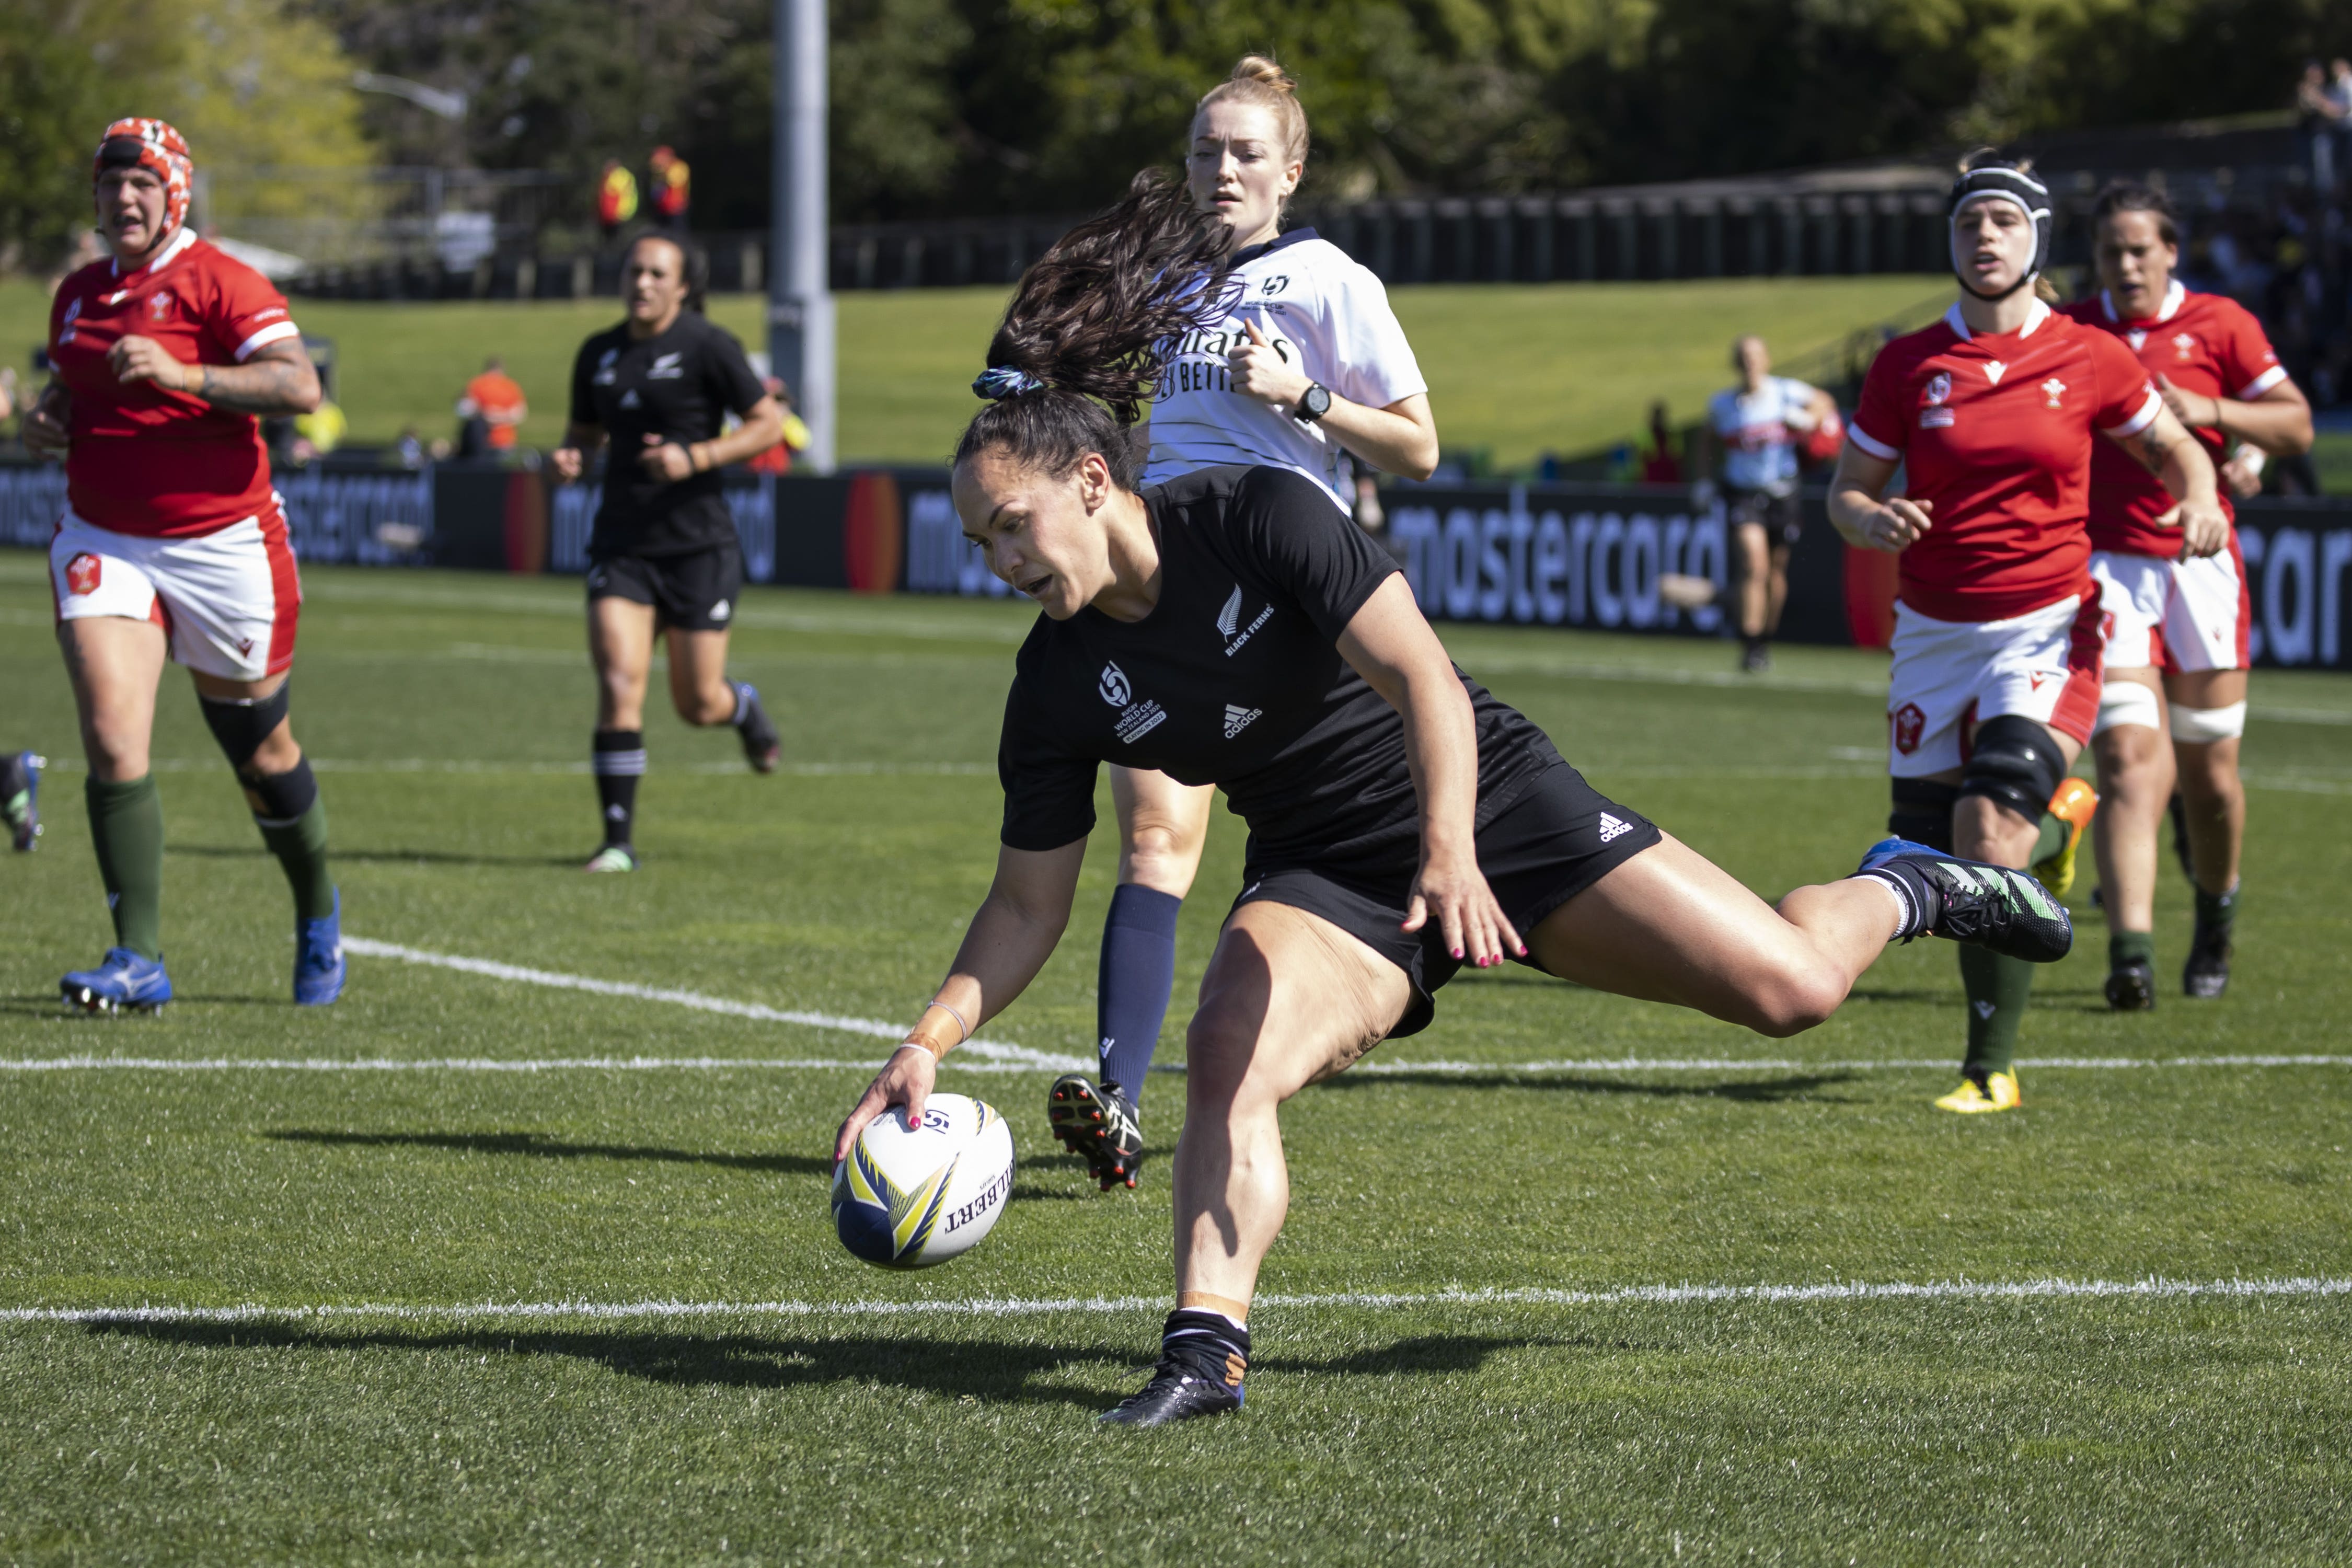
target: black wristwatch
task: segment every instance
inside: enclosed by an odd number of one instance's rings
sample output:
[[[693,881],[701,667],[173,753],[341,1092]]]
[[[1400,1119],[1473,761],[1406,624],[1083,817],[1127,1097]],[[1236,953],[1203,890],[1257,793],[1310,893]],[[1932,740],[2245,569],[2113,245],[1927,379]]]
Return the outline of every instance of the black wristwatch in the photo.
[[[1329,410],[1332,399],[1329,390],[1319,383],[1311,383],[1294,409],[1292,416],[1300,423],[1312,424],[1321,419]]]

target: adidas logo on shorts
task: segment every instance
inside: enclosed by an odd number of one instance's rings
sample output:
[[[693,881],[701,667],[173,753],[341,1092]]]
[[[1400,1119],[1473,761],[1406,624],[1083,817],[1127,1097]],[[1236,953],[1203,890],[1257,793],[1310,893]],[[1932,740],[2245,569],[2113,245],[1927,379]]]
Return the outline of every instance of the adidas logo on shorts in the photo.
[[[1224,710],[1224,735],[1228,740],[1234,738],[1250,723],[1262,715],[1262,710],[1255,708],[1244,709],[1236,705],[1227,704]]]
[[[1599,815],[1599,837],[1601,843],[1605,844],[1632,830],[1633,825],[1614,817],[1604,811]]]

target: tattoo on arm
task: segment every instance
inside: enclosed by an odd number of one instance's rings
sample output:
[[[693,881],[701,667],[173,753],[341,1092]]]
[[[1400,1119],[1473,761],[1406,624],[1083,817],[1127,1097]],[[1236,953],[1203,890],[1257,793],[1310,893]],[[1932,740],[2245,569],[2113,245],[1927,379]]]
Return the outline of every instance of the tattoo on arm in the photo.
[[[2125,449],[2151,474],[2160,476],[2175,444],[2173,439],[2164,427],[2165,421],[2158,420],[2138,434],[2124,439]]]
[[[278,345],[271,345],[245,364],[229,366],[203,365],[197,395],[215,407],[233,412],[268,416],[300,413],[314,374],[298,348],[277,353]]]

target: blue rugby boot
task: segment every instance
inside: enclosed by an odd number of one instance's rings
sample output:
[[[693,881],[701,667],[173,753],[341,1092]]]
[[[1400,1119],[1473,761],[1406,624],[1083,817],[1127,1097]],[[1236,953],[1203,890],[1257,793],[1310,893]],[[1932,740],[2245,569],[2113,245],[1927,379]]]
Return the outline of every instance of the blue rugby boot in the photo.
[[[1897,890],[1913,910],[1913,918],[1899,934],[1905,942],[1924,933],[1979,946],[1996,953],[2035,963],[2053,963],[2067,956],[2074,938],[2070,916],[2031,875],[2021,871],[1958,857],[1905,839],[1889,837],[1870,847],[1853,875],[1879,880]]]
[[[16,852],[28,852],[36,848],[42,830],[38,814],[38,796],[41,770],[46,766],[46,759],[28,750],[0,759],[0,817],[5,817]]]
[[[173,998],[173,990],[161,959],[147,959],[127,948],[110,948],[100,964],[92,970],[68,973],[59,983],[65,1004],[96,1015],[130,1011],[157,1012]]]
[[[293,979],[293,999],[297,1005],[325,1005],[337,1000],[344,985],[346,968],[340,931],[340,888],[334,890],[334,906],[329,916],[298,922],[298,943]]]

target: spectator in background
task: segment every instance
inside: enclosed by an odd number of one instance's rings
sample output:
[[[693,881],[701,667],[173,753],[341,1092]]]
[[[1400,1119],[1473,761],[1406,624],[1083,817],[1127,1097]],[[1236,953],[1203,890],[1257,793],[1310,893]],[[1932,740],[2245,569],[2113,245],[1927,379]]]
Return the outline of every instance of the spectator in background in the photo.
[[[762,377],[762,384],[782,416],[782,441],[754,455],[744,465],[752,471],[781,476],[790,473],[795,453],[805,450],[814,437],[808,426],[799,416],[788,386],[782,378],[772,374]],[[740,426],[741,421],[731,415],[726,428],[730,431]]]
[[[2339,175],[2352,172],[2352,59],[2339,57],[2331,61],[2326,96],[2335,113],[2331,129],[2335,168]],[[2332,195],[2332,190],[2323,187],[2319,193],[2324,199]]]
[[[5,426],[16,418],[18,386],[17,376],[13,367],[0,367],[0,426]]]
[[[1650,413],[1650,447],[1643,454],[1641,477],[1643,482],[1662,484],[1680,484],[1683,479],[1683,466],[1669,422],[1667,405],[1663,402],[1654,402]]]
[[[2337,132],[2346,122],[2347,108],[2339,105],[2330,89],[2327,72],[2316,58],[2307,62],[2296,90],[2296,107],[2313,186],[2323,197],[2334,188]]]
[[[483,372],[468,382],[454,410],[463,424],[462,456],[501,456],[517,445],[520,426],[528,416],[528,405],[520,384],[505,374],[502,359],[494,355],[485,362]]]
[[[656,146],[648,161],[654,179],[653,204],[657,225],[665,231],[678,234],[685,233],[690,196],[689,167],[669,146]]]
[[[427,460],[428,453],[416,427],[412,424],[403,428],[395,443],[394,451],[398,466],[404,469],[415,470],[422,468]]]
[[[606,160],[600,176],[597,192],[597,215],[604,239],[608,246],[614,242],[620,230],[637,214],[639,201],[637,184],[633,173],[618,160]]]

